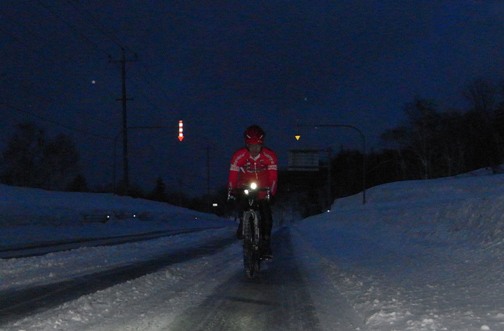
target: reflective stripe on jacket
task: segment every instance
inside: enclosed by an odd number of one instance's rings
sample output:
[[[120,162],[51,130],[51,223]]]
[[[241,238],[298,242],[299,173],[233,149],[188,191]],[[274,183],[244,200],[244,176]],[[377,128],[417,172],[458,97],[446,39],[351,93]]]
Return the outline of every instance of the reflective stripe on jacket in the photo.
[[[272,196],[276,194],[278,177],[277,170],[277,155],[270,149],[263,146],[260,153],[254,158],[250,155],[250,153],[246,147],[241,148],[234,153],[231,159],[229,174],[228,187],[230,189],[238,188],[254,181],[258,184],[259,187],[270,187]]]

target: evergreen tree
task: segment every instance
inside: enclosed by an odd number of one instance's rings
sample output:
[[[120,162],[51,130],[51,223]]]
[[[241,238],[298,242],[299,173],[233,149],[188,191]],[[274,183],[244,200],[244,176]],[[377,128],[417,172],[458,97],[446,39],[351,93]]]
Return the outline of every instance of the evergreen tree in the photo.
[[[81,174],[78,174],[74,179],[67,187],[67,191],[74,192],[85,192],[89,191],[88,185],[85,177]]]
[[[167,200],[166,187],[165,183],[161,177],[158,177],[156,181],[156,185],[154,189],[149,196],[150,199],[158,201],[165,201]]]

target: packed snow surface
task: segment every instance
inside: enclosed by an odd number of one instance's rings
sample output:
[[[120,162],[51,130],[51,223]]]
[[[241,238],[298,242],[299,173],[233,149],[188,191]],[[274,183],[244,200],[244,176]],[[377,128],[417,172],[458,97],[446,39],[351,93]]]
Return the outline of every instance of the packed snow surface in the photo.
[[[463,176],[431,180],[395,182],[367,190],[367,204],[362,204],[361,194],[334,201],[332,211],[288,224],[288,232],[295,251],[293,263],[300,265],[303,280],[299,287],[307,289],[318,322],[315,328],[328,330],[504,330],[504,176],[481,171]],[[132,243],[109,246],[86,247],[32,257],[0,259],[0,296],[32,287],[51,284],[149,259],[165,254],[189,251],[211,241],[231,237],[237,225],[232,221],[161,203],[104,194],[64,193],[0,185],[0,252],[10,247],[77,238],[107,237],[172,229],[201,229],[205,230]],[[240,242],[236,241],[211,254],[198,256],[171,264],[159,270],[39,311],[0,322],[0,330],[168,330],[176,328],[174,323],[189,309],[216,295],[215,290],[242,268]],[[265,268],[260,276],[266,279],[271,270]],[[272,266],[281,261],[282,256],[275,255]],[[290,319],[303,318],[293,311]],[[111,218],[105,223],[99,222],[107,215]],[[241,321],[241,329],[247,329],[245,321]]]

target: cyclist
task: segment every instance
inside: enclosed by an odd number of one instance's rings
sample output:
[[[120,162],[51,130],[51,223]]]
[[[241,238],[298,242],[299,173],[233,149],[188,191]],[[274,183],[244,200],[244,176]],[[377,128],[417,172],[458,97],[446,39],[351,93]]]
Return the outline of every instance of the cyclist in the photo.
[[[277,157],[274,151],[264,146],[265,133],[262,128],[257,125],[252,125],[245,130],[244,137],[246,146],[239,149],[232,155],[229,173],[228,188],[231,193],[233,189],[255,182],[257,183],[258,187],[269,187],[271,196],[276,195],[278,178],[277,169]],[[264,238],[264,242],[262,256],[266,259],[272,259],[271,243],[272,215],[271,207],[266,192],[259,192],[259,206],[262,220],[261,225],[262,238]],[[237,232],[238,239],[242,239],[242,221],[240,218],[240,223]]]

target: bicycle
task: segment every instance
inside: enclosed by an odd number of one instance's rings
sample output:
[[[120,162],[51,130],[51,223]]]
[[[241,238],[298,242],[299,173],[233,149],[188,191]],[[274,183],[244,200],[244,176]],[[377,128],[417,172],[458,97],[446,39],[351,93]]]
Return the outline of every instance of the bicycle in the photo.
[[[242,219],[243,249],[243,260],[245,272],[248,278],[254,278],[256,274],[260,271],[262,258],[261,259],[261,254],[263,247],[263,240],[261,232],[261,214],[259,210],[258,196],[259,192],[264,191],[266,192],[266,199],[270,200],[270,188],[257,187],[257,183],[251,183],[250,185],[237,190],[232,190],[236,193],[237,192],[247,201],[247,207],[243,210]],[[231,191],[228,195],[228,200],[231,196]]]

